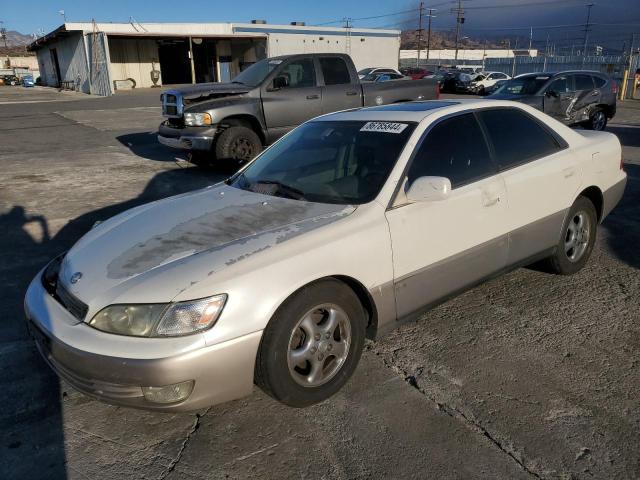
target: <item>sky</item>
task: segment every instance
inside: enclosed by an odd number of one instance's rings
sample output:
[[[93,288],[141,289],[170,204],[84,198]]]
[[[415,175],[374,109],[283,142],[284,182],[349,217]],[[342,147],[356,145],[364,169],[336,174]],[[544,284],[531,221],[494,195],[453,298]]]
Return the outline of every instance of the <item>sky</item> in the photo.
[[[244,22],[253,19],[264,19],[271,23],[288,23],[292,21],[306,21],[307,25],[324,24],[341,27],[343,17],[352,18],[354,27],[379,27],[409,29],[418,28],[419,1],[415,0],[270,0],[243,0],[239,1],[217,0],[157,0],[153,1],[133,0],[29,0],[25,1],[1,0],[0,18],[6,28],[28,34],[40,31],[47,33],[63,23],[63,16],[57,12],[64,9],[68,21],[88,21],[94,18],[99,22],[127,22],[131,16],[136,22]],[[462,0],[465,11],[465,22],[462,27],[462,34],[475,38],[523,37],[518,40],[527,43],[532,26],[534,47],[546,48],[548,35],[550,44],[567,49],[582,44],[587,14],[586,3],[594,3],[591,12],[590,44],[604,44],[610,47],[628,45],[632,33],[637,33],[637,41],[640,46],[640,0]],[[455,27],[455,14],[451,12],[458,1],[431,0],[423,2],[426,8],[434,8],[433,30],[450,31]]]

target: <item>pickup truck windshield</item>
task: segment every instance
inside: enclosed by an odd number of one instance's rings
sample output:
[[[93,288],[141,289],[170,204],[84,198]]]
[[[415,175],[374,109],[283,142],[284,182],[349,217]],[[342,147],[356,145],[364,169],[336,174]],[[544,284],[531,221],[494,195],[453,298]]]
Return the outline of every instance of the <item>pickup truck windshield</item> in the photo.
[[[547,76],[526,76],[528,77],[523,77],[512,79],[505,83],[496,93],[522,95],[531,95],[537,93],[544,84],[551,78]]]
[[[268,74],[282,62],[280,59],[263,59],[252,65],[235,77],[232,81],[232,83],[239,83],[251,87],[255,87],[261,84]]]
[[[230,179],[229,184],[237,188],[264,194],[322,203],[345,204],[362,204],[373,200],[379,192],[415,127],[415,122],[318,121],[304,124],[279,141],[250,164],[246,169]]]

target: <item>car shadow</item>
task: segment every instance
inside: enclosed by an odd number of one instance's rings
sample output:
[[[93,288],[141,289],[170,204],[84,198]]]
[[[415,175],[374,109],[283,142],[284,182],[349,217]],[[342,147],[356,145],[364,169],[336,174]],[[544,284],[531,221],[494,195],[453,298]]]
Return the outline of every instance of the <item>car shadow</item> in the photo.
[[[187,160],[188,153],[184,151],[170,148],[159,143],[157,139],[157,132],[138,132],[136,133],[129,133],[117,136],[116,138],[119,142],[130,150],[134,154],[140,157],[155,161],[168,162],[174,162],[177,160]]]
[[[617,125],[609,125],[606,127],[606,131],[615,134],[619,139],[622,145],[629,147],[640,147],[640,125],[635,124],[631,124],[627,125],[615,124]]]
[[[140,194],[134,198],[85,213],[70,221],[52,237],[48,220],[43,216],[29,215],[23,206],[17,205],[0,214],[0,259],[0,280],[4,288],[0,294],[0,312],[3,320],[0,324],[0,403],[3,407],[0,411],[0,479],[67,478],[67,470],[63,421],[63,402],[66,395],[57,377],[41,359],[26,329],[22,302],[29,283],[39,270],[54,256],[68,249],[98,221],[105,220],[119,213],[144,203],[205,187],[225,179],[229,175],[211,170],[206,171],[194,167],[161,172],[151,179]]]
[[[638,222],[640,218],[640,165],[625,164],[624,168],[628,176],[627,184],[624,195],[620,202],[603,222],[602,227],[606,232],[606,243],[612,254],[621,261],[632,267],[640,269],[640,250],[638,246],[640,242],[640,226]]]

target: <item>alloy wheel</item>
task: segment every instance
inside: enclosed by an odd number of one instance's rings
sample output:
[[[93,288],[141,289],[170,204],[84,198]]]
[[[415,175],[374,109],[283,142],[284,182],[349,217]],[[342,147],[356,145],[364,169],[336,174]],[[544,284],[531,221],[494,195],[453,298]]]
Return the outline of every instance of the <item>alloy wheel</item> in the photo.
[[[576,262],[580,260],[587,249],[590,237],[590,220],[588,215],[582,211],[578,211],[569,222],[565,236],[565,240],[564,245],[567,258],[572,262]]]
[[[317,387],[329,381],[340,371],[348,356],[352,338],[351,329],[351,322],[346,312],[336,305],[330,304],[323,304],[315,307],[306,313],[298,322],[291,334],[287,356],[289,371],[293,379],[300,385],[306,387]]]

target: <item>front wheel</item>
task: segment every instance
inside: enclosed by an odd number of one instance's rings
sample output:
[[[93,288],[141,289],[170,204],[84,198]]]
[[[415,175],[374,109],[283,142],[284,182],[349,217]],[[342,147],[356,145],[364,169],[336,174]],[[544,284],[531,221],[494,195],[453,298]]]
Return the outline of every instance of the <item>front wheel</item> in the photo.
[[[594,205],[588,198],[581,196],[574,203],[570,209],[564,222],[560,239],[554,254],[545,261],[546,268],[557,274],[568,275],[576,273],[583,268],[590,256],[595,243],[597,228],[597,215]]]
[[[215,158],[221,160],[232,160],[241,163],[245,163],[253,159],[256,155],[262,151],[262,143],[258,135],[251,129],[247,127],[238,125],[239,126],[231,126],[225,129],[219,136],[216,141],[215,150]]]
[[[256,361],[255,372],[255,383],[276,400],[293,407],[305,407],[327,399],[338,391],[348,380],[354,371],[360,358],[364,344],[366,323],[366,315],[358,298],[351,289],[338,280],[326,279],[303,288],[287,300],[278,310],[265,329]]]

